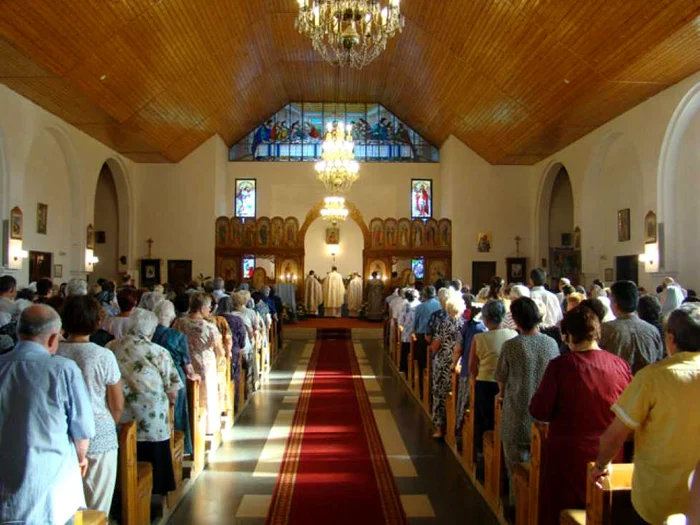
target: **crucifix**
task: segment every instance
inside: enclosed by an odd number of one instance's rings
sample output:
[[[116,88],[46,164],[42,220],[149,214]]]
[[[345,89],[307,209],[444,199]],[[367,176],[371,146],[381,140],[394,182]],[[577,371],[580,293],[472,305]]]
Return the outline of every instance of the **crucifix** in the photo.
[[[514,239],[516,243],[516,257],[519,257],[519,251],[520,241],[523,239],[518,235],[516,235],[516,236]]]
[[[148,245],[148,257],[149,259],[152,258],[152,246],[154,243],[153,239],[149,238],[146,242]]]

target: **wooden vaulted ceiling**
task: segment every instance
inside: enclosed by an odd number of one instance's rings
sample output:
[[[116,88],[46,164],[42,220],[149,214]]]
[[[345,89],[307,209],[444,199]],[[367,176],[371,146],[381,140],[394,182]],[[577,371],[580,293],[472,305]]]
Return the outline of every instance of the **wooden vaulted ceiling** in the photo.
[[[230,146],[288,101],[380,102],[439,147],[452,133],[492,164],[533,164],[660,91],[700,69],[700,0],[404,0],[401,5],[407,20],[406,29],[377,61],[361,71],[335,69],[321,61],[307,40],[294,32],[295,0],[0,0],[0,82],[137,162],[178,162],[215,133]]]

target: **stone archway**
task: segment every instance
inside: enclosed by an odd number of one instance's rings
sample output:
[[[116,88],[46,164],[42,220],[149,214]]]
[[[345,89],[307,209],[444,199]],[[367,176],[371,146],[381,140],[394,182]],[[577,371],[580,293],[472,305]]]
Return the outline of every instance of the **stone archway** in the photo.
[[[356,223],[362,231],[364,239],[364,249],[368,248],[370,241],[370,231],[360,211],[353,203],[346,201],[345,205],[349,212],[348,218]],[[304,245],[306,234],[312,223],[321,216],[321,210],[324,205],[324,201],[320,200],[307,214],[305,219],[299,231],[299,244]]]

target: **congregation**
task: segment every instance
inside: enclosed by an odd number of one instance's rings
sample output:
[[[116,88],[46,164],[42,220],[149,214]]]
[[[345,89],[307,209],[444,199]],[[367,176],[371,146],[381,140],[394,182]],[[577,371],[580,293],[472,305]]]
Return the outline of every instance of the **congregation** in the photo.
[[[105,279],[90,287],[85,280],[73,279],[57,288],[47,278],[19,291],[14,276],[0,276],[0,435],[4,444],[0,451],[0,523],[71,523],[78,508],[95,509],[115,519],[121,512],[117,486],[119,425],[132,421],[136,423],[136,453],[138,462],[152,465],[152,496],[164,498],[177,489],[177,471],[171,445],[173,431],[182,436],[184,456],[192,457],[194,452],[190,412],[197,409],[206,415],[206,435],[219,434],[225,414],[239,411],[248,397],[260,387],[262,379],[281,343],[283,302],[271,286],[256,290],[223,279],[139,290],[127,274],[119,287]],[[187,382],[199,384],[198,407],[190,406]]]

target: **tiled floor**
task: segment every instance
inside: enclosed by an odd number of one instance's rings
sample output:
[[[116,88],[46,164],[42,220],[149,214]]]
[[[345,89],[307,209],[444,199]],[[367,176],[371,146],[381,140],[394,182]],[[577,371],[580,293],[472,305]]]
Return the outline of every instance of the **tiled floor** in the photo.
[[[313,347],[313,339],[291,340],[264,389],[254,397],[231,431],[224,438],[224,443],[170,520],[173,525],[207,525],[212,524],[262,525],[266,517],[299,392]],[[393,372],[376,337],[377,331],[353,331],[354,346],[379,430],[401,495],[401,500],[411,525],[436,524],[497,524],[496,520],[481,497],[471,485],[453,454],[443,444],[432,441],[430,424],[423,411]]]

